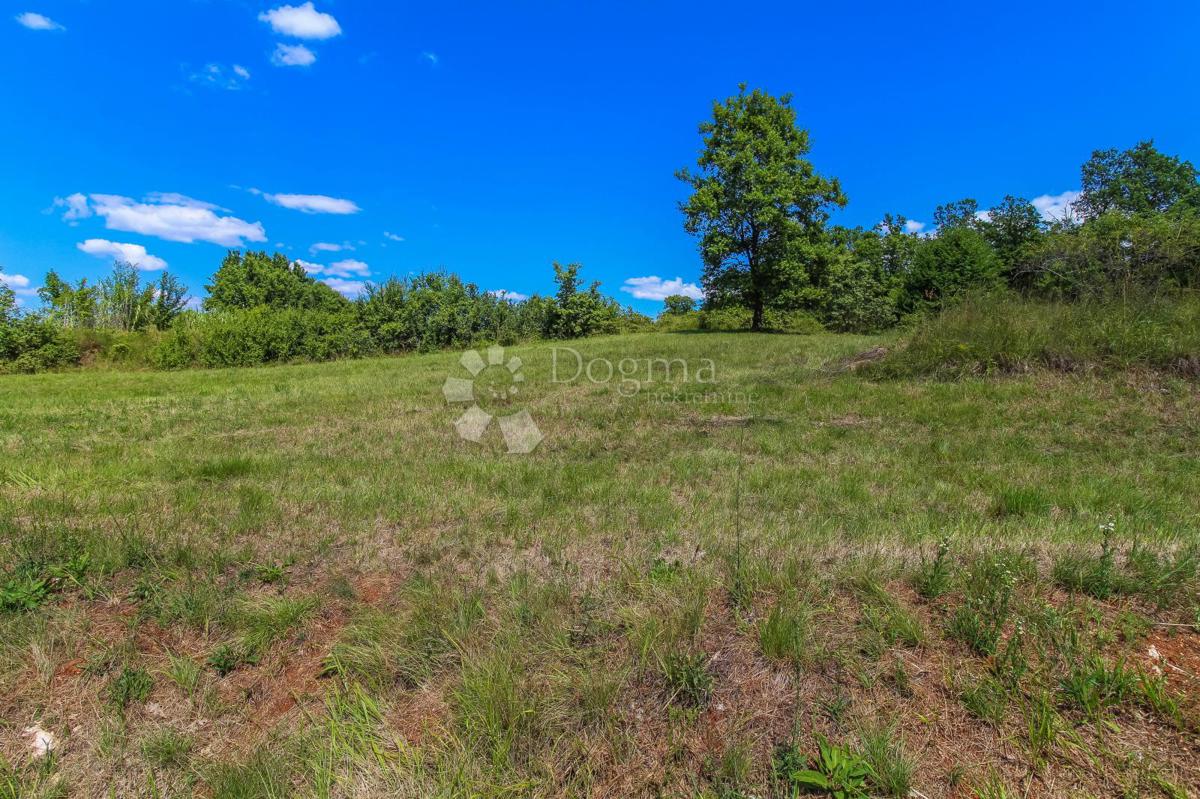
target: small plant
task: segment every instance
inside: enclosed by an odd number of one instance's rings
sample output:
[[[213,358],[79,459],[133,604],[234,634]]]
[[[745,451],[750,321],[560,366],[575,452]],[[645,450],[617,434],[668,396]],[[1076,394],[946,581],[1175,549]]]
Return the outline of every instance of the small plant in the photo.
[[[1124,667],[1124,663],[1119,661],[1109,666],[1097,655],[1093,654],[1072,666],[1068,674],[1061,682],[1062,693],[1090,719],[1095,719],[1109,707],[1135,694],[1138,687],[1137,675]]]
[[[845,694],[840,692],[829,698],[819,701],[820,706],[831,721],[836,725],[841,723],[850,707],[852,703],[851,698]]]
[[[282,581],[285,576],[285,571],[283,565],[276,563],[262,564],[255,566],[254,571],[256,578],[261,582],[265,584],[274,584]]]
[[[797,667],[811,659],[810,646],[810,617],[803,611],[786,609],[778,603],[759,627],[760,646],[764,655],[771,659],[788,661]]]
[[[814,768],[792,771],[789,782],[796,788],[823,793],[835,799],[863,799],[868,796],[867,783],[874,775],[871,767],[863,757],[847,749],[832,744],[822,736],[818,736],[818,757]]]
[[[936,599],[949,591],[952,583],[951,563],[949,559],[950,547],[950,537],[946,536],[939,540],[936,552],[933,558],[927,561],[923,554],[921,564],[914,578],[914,587],[921,596],[927,599]]]
[[[133,668],[126,666],[109,684],[109,697],[112,704],[120,710],[124,710],[129,704],[146,700],[153,688],[153,679],[148,672],[140,668]]]
[[[248,662],[247,654],[240,644],[227,642],[217,646],[206,660],[207,664],[215,670],[217,674],[223,677],[231,673],[244,663]]]
[[[1098,559],[1079,554],[1070,554],[1059,557],[1055,563],[1052,574],[1055,583],[1066,590],[1075,593],[1083,593],[1098,599],[1107,599],[1119,590],[1116,566],[1116,553],[1112,538],[1114,527],[1112,521],[1101,526],[1104,536],[1101,552]]]
[[[1165,676],[1140,673],[1138,679],[1138,690],[1142,704],[1163,718],[1178,726],[1183,723],[1183,713],[1179,702],[1169,691]]]
[[[48,579],[29,574],[23,574],[9,578],[0,588],[0,609],[7,611],[27,611],[35,609],[45,602],[50,593],[50,584]]]
[[[915,763],[905,750],[901,742],[897,741],[894,728],[888,727],[879,727],[864,731],[861,735],[862,756],[871,770],[869,780],[879,793],[900,799],[909,795],[916,767]]]
[[[190,657],[170,655],[170,664],[168,670],[168,674],[172,681],[189,697],[194,695],[198,685],[202,670],[200,665]]]
[[[949,623],[949,634],[965,643],[978,654],[988,656],[995,654],[1005,625],[1011,613],[1011,606],[1018,577],[1013,567],[1001,559],[993,563],[978,565],[970,576],[965,603],[956,610]]]
[[[704,707],[710,698],[713,687],[713,679],[708,669],[708,657],[703,653],[688,654],[675,652],[669,654],[662,660],[661,668],[670,696],[670,700],[686,706],[697,707]]]
[[[1002,685],[995,678],[988,676],[972,684],[960,693],[960,700],[970,713],[980,719],[998,725],[1003,721],[1007,710],[1008,696]]]
[[[190,753],[193,745],[192,739],[169,729],[162,729],[149,735],[142,743],[142,754],[150,764],[158,768],[172,768],[183,764]]]
[[[1050,699],[1044,692],[1032,698],[1026,717],[1029,748],[1034,770],[1040,770],[1046,765],[1048,756],[1057,738],[1058,723],[1055,711]]]

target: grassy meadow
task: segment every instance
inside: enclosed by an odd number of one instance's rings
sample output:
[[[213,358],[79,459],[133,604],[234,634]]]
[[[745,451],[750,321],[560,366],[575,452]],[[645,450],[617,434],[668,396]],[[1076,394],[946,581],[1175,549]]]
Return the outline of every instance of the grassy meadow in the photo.
[[[403,796],[786,797],[809,789],[851,796],[1185,796],[1200,790],[1200,603],[1197,598],[1200,461],[1200,396],[1195,381],[1149,370],[1095,373],[1041,370],[949,381],[887,377],[855,360],[895,337],[681,333],[630,335],[510,348],[524,362],[517,395],[487,411],[529,410],[545,439],[530,455],[507,454],[495,421],[479,444],[459,439],[454,424],[467,406],[442,397],[446,377],[469,378],[456,353],[245,369],[136,372],[98,369],[0,379],[0,797],[68,796],[345,797]],[[554,382],[553,347],[560,347],[559,377],[575,373],[573,348],[599,377],[631,358],[641,382]],[[39,730],[54,737],[47,756],[29,755]],[[694,379],[709,360],[713,382]]]

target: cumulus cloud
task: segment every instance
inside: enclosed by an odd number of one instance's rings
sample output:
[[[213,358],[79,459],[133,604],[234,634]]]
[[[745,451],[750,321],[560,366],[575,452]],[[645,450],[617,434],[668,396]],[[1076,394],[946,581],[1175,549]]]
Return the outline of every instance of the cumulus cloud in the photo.
[[[120,243],[102,239],[93,238],[81,242],[76,245],[79,250],[88,254],[130,264],[139,270],[148,271],[160,270],[167,268],[167,262],[161,258],[149,254],[144,246],[130,243]]]
[[[276,33],[295,38],[315,40],[322,40],[331,38],[341,34],[342,30],[336,19],[330,14],[317,11],[311,1],[298,6],[284,5],[259,14],[259,20],[268,23]]]
[[[421,54],[421,57],[432,66],[435,67],[439,65],[440,59],[436,53],[427,51]]]
[[[8,287],[18,298],[25,297],[31,297],[36,295],[37,290],[28,277],[20,274],[7,274],[0,271],[0,283]]]
[[[262,223],[245,221],[232,216],[222,216],[216,212],[224,210],[215,205],[173,193],[154,193],[139,201],[119,195],[99,194],[75,194],[54,204],[68,208],[62,219],[70,222],[95,215],[105,219],[107,229],[141,234],[184,243],[203,241],[229,247],[240,247],[246,242],[259,242],[267,240]]]
[[[326,275],[334,277],[368,276],[370,273],[370,269],[367,263],[354,259],[346,259],[331,264],[324,270]]]
[[[529,295],[503,289],[487,291],[487,293],[498,298],[511,302],[520,302],[529,299]]]
[[[385,231],[383,234],[385,238],[395,242],[401,242],[405,241],[405,238],[397,234]]]
[[[926,223],[913,220],[907,220],[905,223],[905,232],[911,234],[922,232],[926,227]]]
[[[31,30],[46,31],[62,31],[66,29],[62,25],[47,17],[39,13],[31,12],[25,12],[17,15],[14,19],[21,25]]]
[[[1077,220],[1073,206],[1080,196],[1082,192],[1069,190],[1057,195],[1042,195],[1032,199],[1031,203],[1040,214],[1043,220],[1049,222],[1070,220]]]
[[[269,202],[282,207],[310,214],[329,214],[346,215],[358,213],[361,209],[356,203],[347,199],[335,198],[323,195],[297,194],[272,194],[263,192],[257,189],[250,189],[251,193],[261,196]]]
[[[92,216],[92,212],[85,195],[81,193],[74,193],[64,198],[55,196],[52,207],[59,208],[65,208],[62,219],[72,226],[78,225],[78,220]]]
[[[321,281],[346,297],[353,298],[361,294],[366,288],[365,281],[349,280],[337,277],[328,277],[321,280]]]
[[[671,295],[683,295],[698,301],[704,298],[703,292],[696,284],[686,283],[679,277],[672,280],[664,280],[657,276],[627,278],[622,286],[621,290],[639,299],[654,300],[662,300]]]
[[[215,63],[209,63],[199,70],[189,74],[189,80],[193,83],[212,88],[234,91],[244,88],[250,77],[249,70],[239,65],[233,65],[230,69]]]
[[[362,261],[354,259],[346,259],[325,265],[298,259],[293,263],[299,264],[308,273],[312,275],[320,275],[330,278],[338,278],[365,277],[371,274],[369,265]]]
[[[272,63],[277,66],[292,67],[307,67],[316,62],[316,55],[308,48],[303,45],[290,45],[279,43],[272,55]]]

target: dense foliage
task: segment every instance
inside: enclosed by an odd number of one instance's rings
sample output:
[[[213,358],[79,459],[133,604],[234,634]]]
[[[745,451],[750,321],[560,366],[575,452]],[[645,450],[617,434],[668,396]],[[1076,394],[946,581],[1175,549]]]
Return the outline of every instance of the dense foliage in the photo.
[[[1097,150],[1081,169],[1082,194],[1060,219],[1046,219],[1030,201],[1010,195],[986,211],[971,197],[938,206],[930,232],[898,215],[888,215],[871,230],[826,225],[829,210],[846,202],[837,181],[817,175],[808,159],[809,133],[798,128],[789,98],[743,90],[714,107],[713,119],[701,125],[702,148],[697,171],[679,173],[694,191],[682,207],[685,230],[698,236],[704,268],[705,311],[711,313],[734,307],[749,311],[751,329],[771,329],[770,312],[808,313],[829,329],[862,332],[884,329],[912,316],[941,311],[970,293],[1007,288],[1034,299],[1093,300],[1134,291],[1170,292],[1200,286],[1200,174],[1190,162],[1158,152],[1150,141],[1129,150]]]
[[[651,320],[601,295],[598,283],[581,289],[578,264],[554,265],[557,293],[552,297],[535,296],[518,302],[484,291],[452,274],[431,273],[369,285],[362,296],[350,301],[279,253],[230,251],[211,280],[203,311],[185,309],[187,289],[165,272],[155,283],[142,284],[139,271],[118,263],[110,276],[93,286],[85,279],[72,286],[51,271],[39,293],[44,306],[36,313],[20,313],[12,291],[0,284],[0,370],[33,371],[94,361],[165,368],[245,366],[295,360],[315,360],[471,346],[487,342],[511,343],[538,338],[574,338],[650,327]]]

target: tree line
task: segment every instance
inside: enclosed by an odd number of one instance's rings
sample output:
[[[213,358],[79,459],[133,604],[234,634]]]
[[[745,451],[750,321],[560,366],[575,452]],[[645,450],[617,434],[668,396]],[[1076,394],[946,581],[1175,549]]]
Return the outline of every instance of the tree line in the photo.
[[[1096,151],[1081,168],[1081,195],[1060,219],[1047,219],[1025,198],[1010,196],[986,211],[971,197],[938,206],[930,234],[911,229],[905,216],[889,213],[871,229],[830,224],[831,214],[848,203],[838,179],[819,174],[809,160],[810,134],[799,126],[790,99],[740,87],[739,94],[713,104],[713,117],[699,127],[703,146],[695,167],[677,173],[692,191],[681,207],[685,229],[699,239],[704,299],[700,307],[688,296],[668,296],[657,322],[601,294],[598,282],[583,286],[579,264],[554,265],[555,294],[516,301],[484,291],[452,274],[437,272],[370,285],[358,299],[347,299],[280,253],[230,251],[212,277],[201,309],[187,308],[187,288],[169,272],[147,283],[135,268],[120,263],[99,283],[65,281],[51,270],[38,292],[42,307],[22,313],[11,290],[0,283],[0,370],[32,371],[104,359],[164,368],[247,365],[297,359],[323,359],[613,333],[680,328],[872,332],[935,312],[973,292],[1011,291],[1029,298],[1068,301],[1135,291],[1169,293],[1200,285],[1200,174],[1190,162],[1159,152],[1150,140],[1129,149]]]
[[[50,271],[39,291],[41,309],[20,314],[13,292],[0,284],[0,360],[16,371],[34,371],[101,359],[165,368],[240,366],[299,359],[315,360],[472,346],[485,341],[509,344],[536,338],[561,339],[648,329],[653,321],[603,295],[596,281],[584,287],[579,264],[553,265],[556,293],[517,301],[486,292],[450,273],[435,272],[368,285],[361,296],[350,300],[307,273],[302,266],[279,253],[230,251],[208,283],[202,309],[187,309],[187,288],[167,272],[154,282],[142,283],[141,273],[127,264],[116,263],[110,276],[93,285],[86,278],[71,284]]]
[[[1005,289],[1052,300],[1073,300],[1120,291],[1193,289],[1200,283],[1200,174],[1190,162],[1159,152],[1149,140],[1129,150],[1097,150],[1081,168],[1081,195],[1061,219],[1045,220],[1029,200],[1011,195],[986,211],[971,197],[938,206],[930,235],[910,230],[904,215],[888,214],[873,229],[829,225],[831,212],[848,203],[838,179],[819,175],[809,160],[809,134],[798,126],[789,96],[777,97],[742,86],[739,94],[714,104],[712,119],[699,126],[703,147],[695,169],[677,173],[693,190],[681,207],[687,231],[699,237],[706,311],[727,307],[748,313],[750,329],[767,329],[772,312],[808,313],[827,328],[843,331],[872,332],[946,305],[971,291]]]

